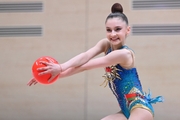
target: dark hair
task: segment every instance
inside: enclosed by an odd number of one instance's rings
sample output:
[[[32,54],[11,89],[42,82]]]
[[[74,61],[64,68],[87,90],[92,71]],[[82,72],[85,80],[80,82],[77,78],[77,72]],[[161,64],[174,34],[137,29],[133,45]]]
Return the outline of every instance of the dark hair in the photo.
[[[118,3],[114,3],[111,8],[111,12],[107,17],[105,22],[107,22],[108,19],[113,18],[117,18],[115,17],[119,18],[123,19],[122,20],[126,22],[127,26],[128,24],[128,19],[124,13],[123,15],[123,9],[122,5]]]

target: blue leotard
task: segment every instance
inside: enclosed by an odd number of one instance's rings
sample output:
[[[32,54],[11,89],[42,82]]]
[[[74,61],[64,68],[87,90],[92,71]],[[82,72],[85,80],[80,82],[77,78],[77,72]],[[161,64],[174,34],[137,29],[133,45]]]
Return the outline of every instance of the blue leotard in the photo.
[[[126,69],[125,69],[118,64],[117,65],[109,67],[106,67],[106,72],[104,76],[106,81],[108,81],[109,86],[112,91],[116,97],[120,106],[122,112],[126,117],[128,119],[132,110],[136,108],[141,108],[145,109],[149,111],[154,115],[154,111],[152,106],[151,103],[162,102],[163,100],[162,96],[159,96],[155,98],[151,98],[151,93],[147,94],[143,92],[142,88],[138,75],[136,68]],[[123,46],[123,47],[119,49],[127,49],[132,50],[126,46]],[[107,54],[111,52],[113,50],[109,49],[107,53]]]

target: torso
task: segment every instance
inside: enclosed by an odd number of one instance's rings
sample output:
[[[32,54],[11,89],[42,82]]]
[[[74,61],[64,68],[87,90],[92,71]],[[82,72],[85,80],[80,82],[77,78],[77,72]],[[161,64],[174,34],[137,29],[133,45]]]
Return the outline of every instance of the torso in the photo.
[[[138,77],[137,71],[135,67],[134,69],[134,62],[133,62],[131,67],[127,69],[125,66],[121,66],[120,64],[114,65],[106,68],[106,74],[104,76],[107,81],[108,81],[109,85],[110,88],[116,97],[121,107],[122,111],[127,117],[129,114],[127,104],[127,100],[124,96],[130,93],[137,93],[141,95],[143,95],[142,88],[140,81]],[[127,46],[121,46],[123,47],[119,49],[127,49],[133,51]],[[111,52],[111,49],[109,49],[106,54],[107,54]]]

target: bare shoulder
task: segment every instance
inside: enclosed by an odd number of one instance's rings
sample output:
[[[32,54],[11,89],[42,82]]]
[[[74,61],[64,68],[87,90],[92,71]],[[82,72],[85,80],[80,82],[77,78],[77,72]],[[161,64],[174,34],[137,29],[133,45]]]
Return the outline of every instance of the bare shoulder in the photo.
[[[97,51],[105,52],[109,45],[109,42],[107,38],[106,38],[99,40],[97,43],[92,49],[95,49]]]
[[[120,56],[118,57],[122,60],[121,61],[120,65],[124,68],[129,69],[133,67],[134,67],[134,52],[133,54],[132,50],[126,49],[120,49],[122,50],[118,50],[120,51],[119,54],[116,54]]]
[[[104,45],[109,45],[110,44],[107,38],[105,38],[101,39],[98,43],[100,43]]]
[[[98,45],[99,44],[103,50],[103,52],[107,52],[107,50],[110,46],[110,43],[108,39],[106,38],[102,39],[96,44]]]
[[[86,51],[85,54],[90,58],[96,57],[95,56],[100,54],[101,53],[105,52],[105,51],[107,48],[109,43],[107,39],[105,38],[100,40],[95,44],[97,45],[95,45],[91,48]]]

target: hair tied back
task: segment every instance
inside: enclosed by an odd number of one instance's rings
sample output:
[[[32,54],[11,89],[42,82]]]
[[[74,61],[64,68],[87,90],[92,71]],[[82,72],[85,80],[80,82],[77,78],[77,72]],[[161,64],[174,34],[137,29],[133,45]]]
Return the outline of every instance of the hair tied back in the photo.
[[[120,13],[123,13],[123,9],[122,5],[118,3],[114,3],[112,7],[111,8],[111,12],[114,13],[118,13],[116,12]]]

